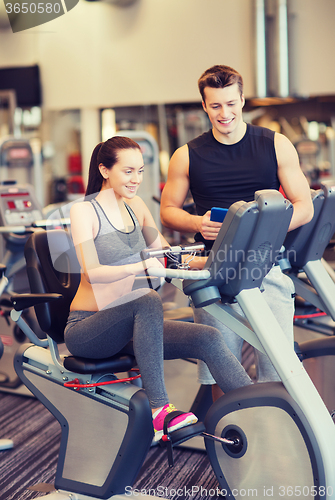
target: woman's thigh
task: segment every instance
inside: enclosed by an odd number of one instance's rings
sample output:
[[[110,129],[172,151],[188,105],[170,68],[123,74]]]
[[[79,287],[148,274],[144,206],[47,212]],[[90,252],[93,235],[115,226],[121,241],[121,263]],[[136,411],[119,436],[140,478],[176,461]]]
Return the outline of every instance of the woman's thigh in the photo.
[[[65,342],[70,352],[74,355],[83,357],[98,358],[103,358],[111,356],[120,351],[132,338],[136,311],[138,310],[145,314],[145,310],[151,304],[150,295],[146,291],[136,290],[126,296],[122,297],[100,311],[91,313],[87,311],[75,311],[71,313],[65,331]]]

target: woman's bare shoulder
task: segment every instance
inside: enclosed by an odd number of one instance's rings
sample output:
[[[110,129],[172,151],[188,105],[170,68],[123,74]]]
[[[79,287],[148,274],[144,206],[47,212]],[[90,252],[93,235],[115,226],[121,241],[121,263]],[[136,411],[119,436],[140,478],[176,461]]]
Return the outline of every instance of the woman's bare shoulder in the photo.
[[[74,215],[86,213],[84,214],[86,215],[95,213],[94,212],[93,204],[88,201],[79,201],[74,203],[71,207],[70,211],[70,215]]]
[[[139,196],[135,196],[133,199],[129,200],[126,199],[125,202],[134,212],[138,220],[140,221],[140,219],[143,220],[148,210],[148,209],[145,203]]]

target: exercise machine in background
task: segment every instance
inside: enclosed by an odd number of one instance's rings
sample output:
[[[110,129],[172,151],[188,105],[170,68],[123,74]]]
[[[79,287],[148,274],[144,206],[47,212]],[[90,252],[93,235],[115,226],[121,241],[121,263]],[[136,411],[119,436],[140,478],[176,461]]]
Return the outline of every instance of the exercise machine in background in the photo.
[[[5,349],[0,364],[0,390],[25,395],[31,395],[16,375],[13,364],[14,355],[20,345],[26,341],[26,336],[10,318],[10,313],[12,306],[10,299],[13,292],[20,293],[29,292],[29,285],[26,273],[26,265],[24,257],[24,246],[29,236],[34,229],[32,225],[43,218],[41,208],[35,196],[33,186],[16,184],[15,181],[8,181],[0,185],[0,227],[2,250],[1,264],[2,268],[2,277],[0,283],[0,336]],[[46,338],[38,326],[33,309],[27,309],[24,314],[26,320],[39,336]]]
[[[10,312],[12,308],[10,297],[13,292],[21,293],[29,291],[29,287],[24,256],[24,247],[28,237],[36,228],[36,224],[43,226],[43,218],[44,187],[40,144],[38,140],[29,140],[19,137],[8,136],[0,142],[0,263],[4,266],[0,286],[0,334],[4,347],[4,351],[0,364],[0,390],[19,394],[32,395],[16,375],[13,365],[14,354],[19,346],[26,341],[26,336],[10,318]],[[46,338],[38,326],[33,309],[27,309],[24,314],[26,320],[41,338]],[[21,179],[20,184],[14,179]]]
[[[331,266],[324,260],[323,256],[335,232],[335,182],[331,180],[323,183],[320,190],[312,191],[312,197],[314,208],[314,215],[312,220],[307,224],[289,233],[285,241],[286,251],[280,264],[284,272],[290,276],[296,286],[297,298],[295,324],[301,327],[326,335],[335,335],[335,307],[331,295],[335,274]]]
[[[314,211],[313,219],[307,224],[288,233],[284,243],[285,251],[279,263],[282,269],[293,281],[297,295],[317,311],[316,318],[309,317],[308,322],[298,321],[294,324],[319,333],[316,338],[302,342],[297,345],[297,352],[311,378],[316,386],[331,414],[335,417],[335,365],[334,361],[335,349],[334,323],[335,319],[335,293],[334,272],[322,258],[326,248],[335,231],[335,186],[333,180],[322,183],[322,188],[312,192]]]
[[[36,139],[29,140],[10,136],[2,139],[0,143],[0,182],[16,179],[20,179],[20,183],[33,185],[35,190],[37,200],[40,206],[44,206],[45,201],[43,175],[41,148],[40,140]]]

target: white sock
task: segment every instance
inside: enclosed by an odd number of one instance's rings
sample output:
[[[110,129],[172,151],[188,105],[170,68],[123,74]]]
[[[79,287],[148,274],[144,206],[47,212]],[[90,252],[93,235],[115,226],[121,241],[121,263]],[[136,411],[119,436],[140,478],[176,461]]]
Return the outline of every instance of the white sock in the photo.
[[[163,409],[165,405],[162,407],[158,408],[152,416],[153,419],[155,419],[162,410]]]

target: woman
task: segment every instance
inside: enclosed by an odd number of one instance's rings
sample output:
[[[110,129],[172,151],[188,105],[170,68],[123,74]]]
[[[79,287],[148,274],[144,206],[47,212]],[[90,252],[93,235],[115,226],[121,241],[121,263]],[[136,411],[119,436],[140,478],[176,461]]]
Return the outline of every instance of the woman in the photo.
[[[163,368],[163,359],[174,359],[188,357],[200,359],[206,362],[219,385],[224,392],[252,383],[243,368],[227,348],[219,332],[212,327],[172,321],[163,322],[163,310],[160,296],[154,291],[147,288],[132,290],[135,277],[143,274],[145,268],[162,267],[162,263],[153,257],[142,263],[140,252],[149,246],[159,248],[169,245],[159,232],[147,207],[136,194],[143,177],[143,159],[139,145],[127,137],[115,137],[97,145],[92,155],[85,201],[74,204],[70,212],[72,235],[82,271],[80,285],[71,305],[69,317],[65,332],[66,345],[73,355],[95,358],[104,358],[117,354],[132,338],[134,351],[152,411],[155,441],[162,437],[165,417],[176,409],[169,402],[164,383]],[[197,418],[191,413],[184,413],[170,420],[168,428],[169,432],[196,422]]]

